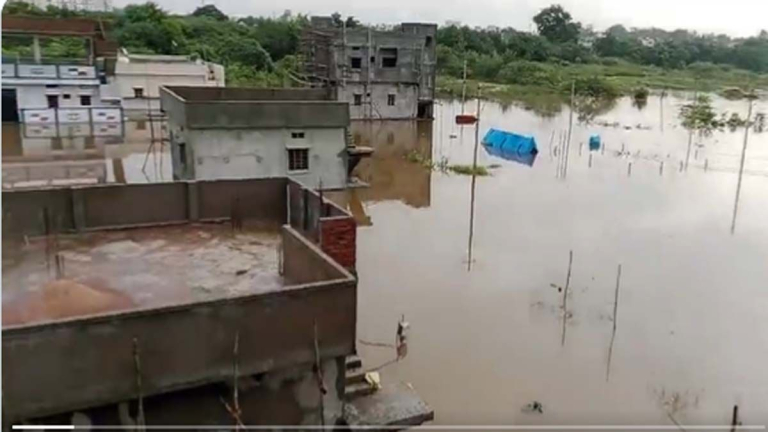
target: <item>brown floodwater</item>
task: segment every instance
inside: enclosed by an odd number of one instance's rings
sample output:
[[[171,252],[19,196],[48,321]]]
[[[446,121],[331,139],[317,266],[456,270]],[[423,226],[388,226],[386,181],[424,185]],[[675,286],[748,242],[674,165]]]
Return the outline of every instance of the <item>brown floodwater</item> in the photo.
[[[570,150],[565,153],[557,143],[568,127],[569,110],[550,106],[540,113],[512,104],[482,103],[480,137],[491,127],[535,136],[540,151],[532,166],[491,156],[481,146],[478,163],[492,167],[490,177],[477,177],[472,264],[467,268],[471,177],[430,170],[414,160],[467,164],[472,162],[475,127],[455,127],[453,118],[461,111],[459,102],[443,100],[436,108],[433,122],[394,121],[352,124],[353,140],[375,148],[374,156],[361,162],[354,173],[371,186],[333,196],[353,212],[358,222],[358,337],[364,341],[391,343],[401,315],[411,324],[408,357],[382,370],[383,381],[409,381],[436,411],[436,425],[511,424],[573,425],[584,424],[653,424],[676,428],[672,420],[682,424],[730,424],[732,406],[738,403],[742,423],[765,425],[768,420],[768,180],[768,133],[750,135],[735,224],[732,232],[743,131],[719,133],[690,142],[676,115],[686,95],[671,95],[663,99],[653,96],[641,110],[626,98],[604,108],[586,125],[575,115]],[[172,180],[168,145],[148,152],[148,124],[128,123],[123,137],[105,139],[14,140],[3,124],[4,187],[31,179],[24,160],[66,160],[72,153],[104,162],[94,181],[129,183]],[[372,368],[392,360],[394,350],[360,344],[364,367]],[[610,375],[606,378],[618,265],[622,266]],[[563,293],[571,250],[573,256],[563,345]],[[715,99],[716,108],[746,115],[747,103]],[[605,146],[597,151],[588,151],[587,138],[599,133]],[[543,404],[543,413],[531,414],[521,409],[535,400]],[[768,102],[758,101],[754,112],[768,112]],[[473,113],[477,102],[468,100],[466,110]],[[9,160],[19,167],[9,172]],[[62,175],[51,167],[50,176]]]
[[[452,124],[461,104],[444,100],[433,123],[394,122],[355,126],[361,142],[377,148],[374,157],[358,166],[358,174],[372,186],[340,199],[368,223],[358,229],[359,314],[357,335],[364,341],[392,343],[397,322],[403,314],[411,325],[408,357],[382,370],[384,381],[408,380],[436,411],[436,425],[539,424],[549,425],[634,424],[665,425],[675,430],[675,424],[730,425],[733,404],[738,404],[742,423],[765,425],[768,418],[768,179],[768,133],[750,136],[735,231],[730,233],[744,130],[694,140],[685,170],[689,134],[679,126],[677,114],[682,98],[652,98],[642,111],[625,98],[588,125],[575,123],[566,176],[556,176],[563,161],[557,143],[560,132],[568,129],[568,110],[547,117],[516,107],[482,102],[480,137],[491,127],[535,135],[540,152],[532,167],[491,156],[480,147],[479,164],[499,164],[490,177],[477,177],[472,267],[467,270],[471,177],[431,171],[407,160],[407,154],[430,152],[434,161],[471,164],[475,129]],[[365,367],[376,367],[395,357],[391,349],[360,345]],[[606,379],[618,264],[622,267],[610,376]],[[562,301],[570,250],[573,254],[564,345]],[[717,108],[746,115],[747,103],[715,99]],[[606,149],[589,153],[586,141],[592,133],[600,134]],[[530,414],[521,409],[534,400],[543,404],[543,414]],[[766,102],[758,102],[754,111],[768,111]],[[469,101],[466,110],[475,111],[475,101]]]

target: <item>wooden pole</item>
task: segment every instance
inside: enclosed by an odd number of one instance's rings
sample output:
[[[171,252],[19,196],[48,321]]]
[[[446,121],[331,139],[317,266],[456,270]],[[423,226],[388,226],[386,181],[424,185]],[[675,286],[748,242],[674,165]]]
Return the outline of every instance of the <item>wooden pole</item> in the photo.
[[[572,131],[573,119],[574,106],[575,100],[575,79],[572,83],[571,94],[571,103],[569,115],[569,126],[567,136],[567,141],[566,145],[565,158],[563,172],[563,178],[567,178],[567,171]]]
[[[474,226],[475,199],[477,162],[479,143],[480,106],[480,89],[478,86],[477,107],[477,112],[476,114],[477,120],[475,124],[475,139],[473,159],[473,165],[471,182],[470,213],[468,245],[468,263],[467,270],[471,271],[472,257],[473,236]]]
[[[234,410],[237,414],[238,420],[240,417],[241,411],[239,403],[239,392],[238,388],[239,374],[238,353],[239,349],[239,330],[235,335],[233,354],[233,396]],[[239,421],[237,422],[235,430],[240,430],[240,426],[241,422]]]
[[[753,106],[752,100],[750,98],[747,119],[745,129],[743,145],[740,161],[740,165],[733,213],[731,228],[731,234],[733,235],[735,231],[738,207],[745,163],[745,159],[748,143],[750,124]]]
[[[617,314],[620,284],[621,272],[622,267],[620,263],[618,266],[615,293],[613,312],[613,326],[611,339],[609,349],[606,372],[606,382],[609,378],[612,356],[612,352],[616,334],[617,328]]]
[[[136,380],[138,399],[137,428],[140,431],[144,431],[146,426],[143,402],[143,394],[141,374],[140,354],[138,342],[137,338],[133,338],[133,351]]]
[[[562,307],[563,311],[563,320],[561,342],[561,346],[564,346],[566,337],[566,331],[568,318],[567,301],[567,297],[570,283],[572,266],[573,258],[573,252],[571,249],[569,252],[569,260],[566,280],[565,287],[563,291]]]
[[[467,61],[465,58],[463,66],[462,94],[461,103],[461,114],[465,113],[466,88],[467,70]]]
[[[320,412],[320,421],[323,428],[325,427],[324,410],[324,395],[325,393],[324,380],[322,372],[320,355],[318,335],[317,327],[317,323],[315,320],[313,330],[314,328],[314,341],[315,363],[316,373],[318,381],[318,388],[320,395],[320,404],[319,408]]]

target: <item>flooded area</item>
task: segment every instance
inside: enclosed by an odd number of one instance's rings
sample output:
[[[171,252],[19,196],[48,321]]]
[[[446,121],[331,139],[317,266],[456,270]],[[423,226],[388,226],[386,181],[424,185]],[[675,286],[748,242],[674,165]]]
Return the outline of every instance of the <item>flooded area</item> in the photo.
[[[412,146],[454,163],[472,163],[474,128],[453,125],[460,103],[444,101],[430,130],[420,130],[411,143],[388,140],[386,131],[368,142],[377,149],[371,160],[362,162],[358,172],[373,187],[356,192],[369,224],[358,229],[359,294],[358,335],[364,341],[392,343],[397,322],[403,314],[411,326],[408,358],[383,369],[383,379],[410,381],[436,411],[436,424],[653,424],[730,424],[732,406],[738,403],[743,424],[764,424],[768,417],[768,373],[763,363],[768,354],[768,330],[764,320],[768,301],[768,134],[753,134],[749,141],[735,231],[731,233],[743,131],[718,133],[702,141],[694,140],[686,171],[688,134],[679,124],[677,112],[683,98],[652,98],[642,111],[625,98],[589,125],[575,123],[566,176],[560,175],[557,135],[568,128],[568,111],[547,117],[516,107],[483,102],[479,136],[492,127],[536,136],[540,151],[532,167],[492,156],[480,147],[479,164],[499,164],[490,177],[477,177],[472,271],[467,270],[471,177],[419,170],[406,160]],[[391,349],[360,345],[367,367],[375,367],[395,357]],[[618,265],[622,267],[610,376],[606,378]],[[571,250],[573,261],[567,305],[566,337],[563,345],[563,293]],[[747,103],[716,100],[717,109],[747,113]],[[590,153],[586,141],[591,134],[600,134],[605,148]],[[543,413],[525,411],[524,406],[540,401]],[[768,110],[766,102],[757,102],[755,112]],[[665,115],[663,132],[660,123],[662,102]],[[476,102],[469,101],[466,110],[473,113]],[[412,126],[391,125],[395,132]],[[548,145],[554,130],[556,144]]]
[[[455,164],[472,164],[475,127],[454,125],[454,117],[461,112],[460,102],[444,100],[436,108],[433,122],[394,121],[353,124],[354,143],[375,148],[372,158],[362,160],[354,173],[371,186],[333,195],[358,220],[358,338],[375,343],[393,343],[398,320],[404,315],[410,326],[407,358],[382,369],[383,381],[408,380],[434,409],[437,425],[540,424],[548,425],[641,424],[675,427],[674,423],[707,425],[730,424],[732,406],[737,403],[744,425],[768,422],[768,327],[765,322],[768,292],[768,133],[751,133],[737,208],[734,212],[744,129],[691,140],[676,115],[686,95],[661,98],[651,96],[643,109],[622,98],[585,124],[575,115],[570,150],[565,153],[558,143],[568,129],[569,111],[558,107],[540,111],[483,101],[479,134],[494,128],[535,136],[540,152],[531,165],[493,156],[480,146],[477,163],[490,167],[491,176],[476,178],[472,263],[468,263],[471,177],[432,170],[408,157],[414,153]],[[103,166],[91,182],[127,182],[172,181],[168,146],[149,147],[149,124],[126,123],[124,137],[47,140],[48,144],[7,139],[8,128],[3,124],[3,188],[41,180],[21,169],[26,161],[43,159],[57,166],[71,154],[89,154]],[[365,369],[392,361],[395,350],[360,344]],[[715,99],[715,109],[747,115],[747,103]],[[607,369],[615,305],[617,321],[609,375]],[[587,143],[591,134],[600,134],[603,146],[591,152]],[[754,112],[768,112],[768,102],[757,101]],[[541,404],[541,413],[523,409],[535,401]],[[476,101],[467,101],[466,112],[475,112]],[[622,266],[616,303],[617,266]],[[568,279],[569,253],[573,252],[572,271]]]

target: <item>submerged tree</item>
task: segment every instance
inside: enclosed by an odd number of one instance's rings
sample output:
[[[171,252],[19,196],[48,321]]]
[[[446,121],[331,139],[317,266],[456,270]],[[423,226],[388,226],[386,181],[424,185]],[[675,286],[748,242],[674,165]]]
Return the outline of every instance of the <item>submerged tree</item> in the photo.
[[[681,106],[679,114],[683,126],[690,131],[697,134],[701,137],[706,137],[711,136],[714,131],[720,130],[725,126],[725,122],[722,117],[717,114],[712,105],[711,98],[706,95],[698,95],[693,102]]]

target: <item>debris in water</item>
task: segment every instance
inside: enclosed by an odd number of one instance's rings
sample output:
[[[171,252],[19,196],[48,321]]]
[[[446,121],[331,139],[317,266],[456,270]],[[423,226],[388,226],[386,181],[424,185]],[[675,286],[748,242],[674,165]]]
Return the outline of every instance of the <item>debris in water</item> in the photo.
[[[534,413],[543,414],[543,404],[538,401],[535,400],[523,407],[522,411],[528,413]]]

